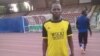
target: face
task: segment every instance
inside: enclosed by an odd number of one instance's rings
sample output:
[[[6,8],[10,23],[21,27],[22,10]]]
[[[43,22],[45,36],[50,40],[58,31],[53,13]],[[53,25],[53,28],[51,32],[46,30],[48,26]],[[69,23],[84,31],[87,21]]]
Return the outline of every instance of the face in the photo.
[[[53,16],[57,18],[60,17],[60,16],[62,12],[61,5],[59,4],[53,4],[51,10],[51,14],[52,12]]]

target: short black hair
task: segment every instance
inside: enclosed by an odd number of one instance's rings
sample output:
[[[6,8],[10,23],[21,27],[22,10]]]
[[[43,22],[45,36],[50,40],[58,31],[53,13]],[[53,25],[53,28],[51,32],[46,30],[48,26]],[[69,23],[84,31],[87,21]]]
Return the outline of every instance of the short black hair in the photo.
[[[87,14],[86,10],[84,10],[80,13],[83,15],[87,15]]]

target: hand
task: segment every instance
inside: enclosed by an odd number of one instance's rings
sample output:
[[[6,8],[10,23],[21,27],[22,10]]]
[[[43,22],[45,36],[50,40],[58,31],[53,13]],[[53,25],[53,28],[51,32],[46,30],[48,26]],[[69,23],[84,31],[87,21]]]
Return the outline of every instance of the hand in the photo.
[[[45,56],[47,55],[42,55]]]
[[[92,36],[92,32],[90,32],[90,36]]]
[[[46,56],[46,54],[43,54],[43,56]]]
[[[70,54],[70,56],[74,56],[74,54]]]

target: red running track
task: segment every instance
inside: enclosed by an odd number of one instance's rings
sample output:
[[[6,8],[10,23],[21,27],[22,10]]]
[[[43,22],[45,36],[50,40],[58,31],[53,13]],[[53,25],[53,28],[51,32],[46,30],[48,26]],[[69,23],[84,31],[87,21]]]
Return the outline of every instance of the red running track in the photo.
[[[41,33],[0,33],[0,56],[42,56],[42,40]],[[93,35],[94,36],[90,37],[89,38],[88,44],[85,56],[100,56],[100,33],[93,33]],[[75,52],[75,56],[81,56],[80,52],[81,54],[80,49],[78,43],[77,33],[74,33],[73,36],[74,43],[74,47],[75,51],[73,52]]]

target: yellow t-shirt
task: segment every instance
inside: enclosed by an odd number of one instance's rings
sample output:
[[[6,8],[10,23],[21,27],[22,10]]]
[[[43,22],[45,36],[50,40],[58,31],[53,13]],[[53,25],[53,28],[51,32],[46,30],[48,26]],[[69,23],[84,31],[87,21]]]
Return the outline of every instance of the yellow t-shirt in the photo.
[[[67,36],[72,34],[72,29],[71,31],[70,23],[68,21],[62,20],[58,22],[54,22],[50,20],[48,21],[43,24],[43,30],[42,34],[44,38],[48,40],[48,44],[46,56],[69,56],[68,49],[68,41]]]

